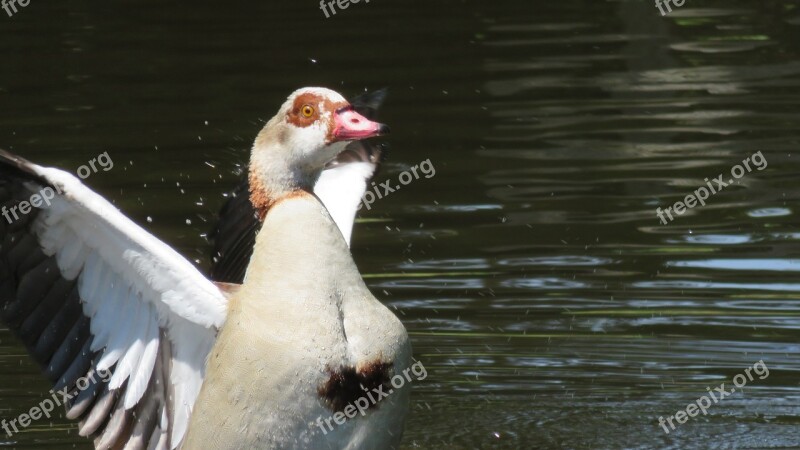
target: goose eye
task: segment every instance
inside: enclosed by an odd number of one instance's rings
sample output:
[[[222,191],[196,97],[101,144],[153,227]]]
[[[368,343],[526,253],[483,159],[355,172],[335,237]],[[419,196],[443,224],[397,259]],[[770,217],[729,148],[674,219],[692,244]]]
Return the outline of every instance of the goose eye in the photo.
[[[309,105],[305,105],[304,107],[303,105],[301,112],[304,117],[308,118],[312,117],[315,111],[313,107]]]

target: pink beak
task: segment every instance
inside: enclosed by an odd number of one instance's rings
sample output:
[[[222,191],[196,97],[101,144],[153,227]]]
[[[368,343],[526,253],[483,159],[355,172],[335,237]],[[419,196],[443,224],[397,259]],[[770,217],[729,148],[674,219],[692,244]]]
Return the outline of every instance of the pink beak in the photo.
[[[357,112],[351,106],[337,110],[335,114],[335,128],[333,133],[334,137],[337,141],[341,141],[358,140],[388,134],[390,130],[388,126],[386,125],[371,121]]]

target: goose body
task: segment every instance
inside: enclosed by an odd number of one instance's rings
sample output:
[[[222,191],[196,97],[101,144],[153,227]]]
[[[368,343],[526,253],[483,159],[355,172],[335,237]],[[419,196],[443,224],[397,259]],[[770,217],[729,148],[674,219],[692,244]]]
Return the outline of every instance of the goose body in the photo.
[[[386,128],[361,116],[335,91],[308,87],[293,93],[256,139],[251,157],[249,200],[260,221],[242,285],[227,285],[225,291],[199,273],[186,259],[133,222],[73,176],[57,169],[45,168],[0,150],[0,205],[12,206],[50,188],[59,194],[11,223],[0,222],[0,316],[25,344],[56,387],[75,394],[67,404],[67,418],[80,420],[79,434],[93,438],[97,449],[164,449],[337,448],[358,449],[397,448],[407,410],[408,386],[391,386],[392,377],[409,374],[411,351],[406,331],[400,321],[369,292],[351,258],[345,236],[326,207],[313,192],[322,170],[352,142],[386,132]],[[318,424],[343,411],[371,391],[392,392],[359,414],[324,430]],[[86,387],[76,382],[86,377],[93,381]],[[114,374],[108,378],[95,376],[107,370]]]
[[[202,443],[213,443],[212,448],[221,448],[228,442],[232,448],[387,448],[396,446],[400,439],[407,400],[407,388],[400,389],[370,408],[367,416],[330,430],[316,424],[318,418],[327,419],[335,413],[334,402],[349,404],[367,394],[347,392],[348,386],[335,386],[323,394],[336,399],[320,401],[321,392],[333,377],[352,372],[365,378],[377,376],[389,391],[389,377],[410,366],[410,349],[404,327],[397,318],[371,295],[350,258],[345,257],[347,247],[330,215],[313,195],[305,194],[273,206],[258,237],[248,272],[263,273],[263,277],[248,277],[242,287],[231,299],[226,326],[222,329],[208,362],[206,380],[195,407],[187,443],[188,448],[200,448]],[[221,405],[225,405],[222,426],[215,421]],[[253,411],[250,405],[266,405],[259,411]],[[301,229],[295,226],[299,220],[306,225]],[[241,374],[264,374],[244,378]],[[360,383],[357,378],[345,383]]]

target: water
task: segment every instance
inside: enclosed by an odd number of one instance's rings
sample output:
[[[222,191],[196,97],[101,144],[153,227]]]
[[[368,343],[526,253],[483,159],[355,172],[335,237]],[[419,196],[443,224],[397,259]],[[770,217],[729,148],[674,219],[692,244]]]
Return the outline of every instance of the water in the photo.
[[[154,233],[206,268],[209,246],[203,238],[226,191],[234,186],[256,132],[291,91],[303,85],[325,85],[349,94],[388,85],[392,93],[381,118],[393,127],[391,158],[377,180],[396,179],[401,171],[430,158],[437,175],[415,181],[363,211],[353,241],[354,258],[375,294],[397,311],[412,335],[415,354],[429,371],[426,380],[416,382],[404,443],[408,449],[663,448],[784,448],[800,446],[800,393],[797,389],[800,310],[800,234],[796,210],[800,111],[800,11],[792,0],[711,2],[690,0],[664,18],[650,1],[528,1],[361,2],[327,20],[314,2],[193,5],[173,1],[125,2],[117,6],[33,1],[11,19],[0,13],[0,144],[33,160],[74,170],[105,150],[114,158],[114,170],[93,175],[86,181]],[[0,335],[0,417],[11,419],[43,400],[48,388],[18,343],[5,330]],[[759,151],[768,162],[668,224],[660,223],[655,209],[670,206]],[[724,382],[730,390],[734,377],[761,360],[769,371],[666,435],[659,423]],[[89,448],[68,422],[42,420],[3,444],[20,448]]]

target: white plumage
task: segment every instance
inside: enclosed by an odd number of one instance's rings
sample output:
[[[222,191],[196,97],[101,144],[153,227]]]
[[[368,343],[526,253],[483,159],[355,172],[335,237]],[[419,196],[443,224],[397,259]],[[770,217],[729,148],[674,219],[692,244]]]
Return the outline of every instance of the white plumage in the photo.
[[[190,411],[203,380],[205,359],[218,329],[225,320],[226,302],[224,295],[187,260],[127,218],[107,201],[86,187],[72,175],[61,170],[31,165],[37,174],[60,188],[64,195],[53,198],[51,206],[44,205],[33,227],[46,254],[56,254],[60,271],[67,278],[77,276],[84,314],[91,319],[91,331],[95,337],[92,350],[106,348],[97,365],[98,369],[108,369],[117,364],[110,383],[110,389],[117,389],[127,382],[124,405],[130,409],[140,401],[153,373],[161,332],[172,342],[176,349],[173,355],[172,387],[175,391],[172,407],[174,411],[171,440],[173,449],[183,439]]]

